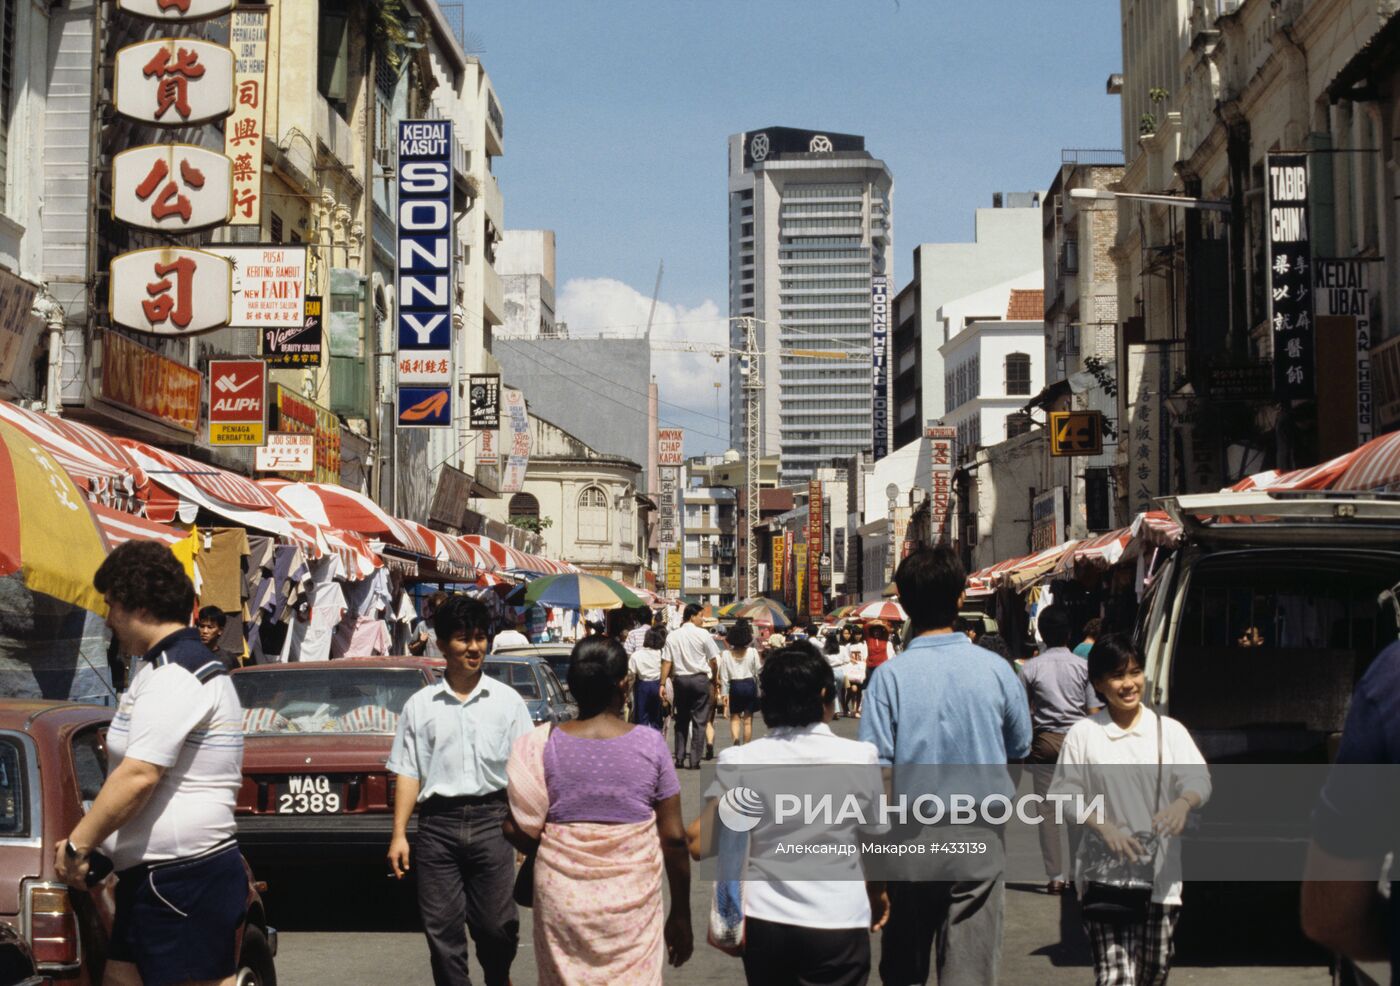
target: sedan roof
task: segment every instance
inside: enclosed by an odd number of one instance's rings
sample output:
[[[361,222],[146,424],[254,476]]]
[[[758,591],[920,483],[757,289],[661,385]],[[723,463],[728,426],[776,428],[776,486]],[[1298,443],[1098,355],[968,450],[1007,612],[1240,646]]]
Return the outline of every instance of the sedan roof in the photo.
[[[237,669],[232,674],[241,674],[281,672],[293,672],[301,670],[334,669],[344,670],[363,669],[378,669],[432,671],[442,670],[446,662],[440,658],[408,656],[388,656],[384,657],[348,657],[328,661],[282,662],[249,666]]]

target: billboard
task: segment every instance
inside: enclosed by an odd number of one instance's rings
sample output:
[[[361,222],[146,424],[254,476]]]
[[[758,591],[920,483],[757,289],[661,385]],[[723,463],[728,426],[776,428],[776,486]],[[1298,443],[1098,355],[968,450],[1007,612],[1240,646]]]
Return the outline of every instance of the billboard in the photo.
[[[889,278],[885,275],[871,275],[871,371],[872,399],[871,403],[872,423],[872,462],[885,458],[889,450],[889,376],[888,357],[889,335]]]
[[[452,336],[454,215],[451,155],[452,123],[446,120],[400,121],[398,133],[398,193],[396,262],[398,423],[402,427],[453,427],[452,390],[453,373]],[[525,474],[523,460],[514,474],[509,466],[503,492],[517,492]],[[524,460],[528,459],[528,425],[526,421]]]
[[[657,465],[662,466],[680,466],[684,464],[683,443],[684,434],[683,429],[675,428],[658,429],[658,444]]]
[[[203,378],[199,371],[164,356],[124,336],[109,332],[99,332],[97,336],[101,360],[97,398],[182,431],[193,437],[198,426]]]
[[[209,445],[214,446],[262,446],[265,436],[267,367],[261,360],[230,360],[210,360],[208,373],[209,385]]]
[[[303,245],[270,244],[254,245],[210,244],[208,250],[226,259],[231,264],[232,306],[228,324],[232,327],[275,327],[297,329],[304,327],[306,294],[305,289],[307,248]]]
[[[952,482],[956,461],[957,429],[952,427],[926,427],[925,434],[929,442],[931,486],[930,520],[932,541],[935,545],[952,541]]]
[[[1269,315],[1273,338],[1275,395],[1281,402],[1315,397],[1315,337],[1311,283],[1312,258],[1309,219],[1309,171],[1307,154],[1270,154],[1266,155],[1265,189],[1269,251]]]

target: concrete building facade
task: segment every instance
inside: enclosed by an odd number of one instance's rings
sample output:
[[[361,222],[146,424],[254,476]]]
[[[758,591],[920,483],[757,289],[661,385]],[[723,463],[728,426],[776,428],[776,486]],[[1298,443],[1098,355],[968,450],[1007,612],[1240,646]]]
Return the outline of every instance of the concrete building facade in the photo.
[[[870,365],[872,276],[893,277],[891,194],[894,180],[885,164],[866,151],[864,137],[781,127],[771,127],[730,136],[728,177],[731,347],[742,348],[745,342],[744,318],[755,320],[764,388],[759,424],[761,455],[779,454],[783,483],[805,480],[818,466],[871,447],[872,397]],[[744,448],[743,382],[748,369],[734,356],[730,357],[731,445]],[[855,358],[798,356],[798,350],[820,353],[843,352]]]
[[[495,333],[495,338],[553,338],[559,335],[555,314],[556,269],[555,264],[555,235],[553,230],[507,230],[498,247],[495,267],[501,280],[505,309],[505,321]]]

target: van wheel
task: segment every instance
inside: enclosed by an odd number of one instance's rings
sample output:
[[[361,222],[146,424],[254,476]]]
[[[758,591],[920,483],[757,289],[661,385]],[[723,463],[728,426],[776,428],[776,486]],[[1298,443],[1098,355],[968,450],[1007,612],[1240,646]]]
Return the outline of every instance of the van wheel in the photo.
[[[259,928],[250,924],[245,927],[240,956],[239,966],[235,979],[235,986],[276,986],[276,973],[272,954],[265,933]]]

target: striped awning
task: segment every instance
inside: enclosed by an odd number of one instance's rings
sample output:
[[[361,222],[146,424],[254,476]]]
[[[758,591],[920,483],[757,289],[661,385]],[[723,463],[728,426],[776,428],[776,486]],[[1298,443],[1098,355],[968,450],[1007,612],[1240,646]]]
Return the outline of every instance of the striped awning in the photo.
[[[488,554],[501,570],[516,570],[547,575],[554,574],[567,574],[579,571],[573,566],[568,564],[521,551],[485,535],[463,535],[462,540],[474,547]]]
[[[1055,572],[1072,573],[1078,568],[1083,568],[1103,570],[1113,566],[1120,560],[1132,539],[1132,528],[1127,527],[1078,542],[1072,549],[1066,550],[1055,566]]]
[[[1165,511],[1150,511],[1138,514],[1130,528],[1133,538],[1151,547],[1160,548],[1176,548],[1181,542],[1183,535],[1181,526],[1169,517]]]
[[[354,532],[367,538],[391,543],[413,553],[436,558],[436,548],[415,529],[416,525],[394,518],[367,496],[344,487],[317,483],[298,483],[275,480],[263,480],[255,484],[290,513],[313,524]]]
[[[169,545],[174,545],[189,538],[188,531],[152,521],[99,503],[93,503],[91,508],[112,549],[129,540],[153,540]]]
[[[473,554],[457,537],[432,530],[424,525],[411,521],[400,521],[413,529],[430,548],[428,555],[436,560],[438,569],[444,573],[457,575],[469,580],[475,580],[477,572]]]

